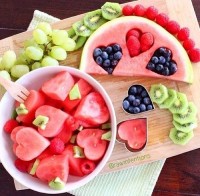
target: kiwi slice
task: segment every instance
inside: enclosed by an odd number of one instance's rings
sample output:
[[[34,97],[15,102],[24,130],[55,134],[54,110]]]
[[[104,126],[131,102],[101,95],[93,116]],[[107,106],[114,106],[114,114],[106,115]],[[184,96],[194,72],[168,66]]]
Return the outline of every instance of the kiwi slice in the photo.
[[[178,114],[182,114],[186,112],[187,112],[188,105],[188,101],[186,95],[182,93],[178,92],[177,93],[177,97],[170,108],[169,109],[173,114],[178,113]]]
[[[122,15],[122,9],[119,3],[106,2],[101,8],[102,12],[102,15],[105,19],[110,20],[114,19]]]
[[[23,103],[20,103],[19,107],[16,108],[16,113],[19,115],[24,115],[28,114],[28,111],[26,107]]]
[[[181,124],[184,124],[189,123],[193,121],[195,121],[196,116],[197,112],[196,106],[193,104],[195,103],[189,102],[188,105],[186,112],[181,114],[173,114],[173,119],[177,122]]]
[[[183,124],[181,124],[175,121],[172,122],[176,129],[181,131],[187,133],[196,128],[197,126],[197,120],[195,119],[194,121],[189,123]]]
[[[72,25],[72,26],[76,34],[76,35],[85,37],[89,37],[92,33],[92,31],[86,26],[85,26],[83,21],[79,21],[75,23]]]
[[[168,90],[164,85],[160,84],[154,84],[156,85],[152,85],[150,91],[150,96],[153,102],[154,102],[160,105],[162,103],[168,98]]]
[[[192,138],[194,135],[193,131],[183,132],[179,130],[175,129],[177,128],[172,128],[170,131],[170,132],[169,136],[172,141],[176,144],[183,145],[187,144]]]
[[[159,105],[160,108],[163,109],[168,109],[170,106],[171,108],[171,106],[176,99],[177,98],[177,94],[175,90],[171,89],[168,89],[168,97],[164,102]]]
[[[92,30],[96,30],[98,28],[103,24],[107,22],[107,20],[106,20],[102,17],[102,13],[101,9],[100,9],[93,11],[86,14],[84,18],[84,25],[85,25]]]
[[[47,124],[49,120],[49,118],[45,116],[40,115],[39,114],[33,122],[33,124],[43,130],[45,130]]]

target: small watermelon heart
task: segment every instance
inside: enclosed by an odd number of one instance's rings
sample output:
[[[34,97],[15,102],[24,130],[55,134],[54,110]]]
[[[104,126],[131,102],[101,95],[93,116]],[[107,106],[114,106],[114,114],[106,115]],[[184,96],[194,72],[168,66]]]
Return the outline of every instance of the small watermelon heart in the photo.
[[[128,92],[128,96],[123,100],[122,106],[125,111],[131,114],[136,114],[152,110],[154,109],[154,106],[149,95],[148,91],[141,85],[133,85],[129,88]]]
[[[120,142],[124,143],[127,149],[132,152],[137,152],[142,150],[146,146],[147,138],[147,119],[145,118],[139,118],[137,119],[133,119],[125,121],[122,122],[118,124],[117,136],[117,140]]]
[[[38,133],[35,129],[27,127],[20,129],[16,134],[15,139],[16,143],[15,144],[15,152],[16,156],[22,160],[27,161],[31,160],[35,158],[41,153],[49,146],[50,142],[45,138]]]

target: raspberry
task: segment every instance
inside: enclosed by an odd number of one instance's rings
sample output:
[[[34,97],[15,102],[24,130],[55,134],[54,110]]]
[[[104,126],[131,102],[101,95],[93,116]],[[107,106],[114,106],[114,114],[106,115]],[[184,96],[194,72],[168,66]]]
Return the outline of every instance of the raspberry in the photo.
[[[16,168],[20,171],[23,172],[28,172],[28,170],[30,162],[28,161],[24,161],[20,159],[16,159],[14,163]]]
[[[153,35],[151,33],[147,32],[148,33],[144,33],[141,37],[140,41],[141,45],[145,45],[150,46],[153,44],[154,40]]]
[[[145,14],[147,18],[151,20],[155,20],[155,19],[158,14],[158,10],[153,6],[149,6],[151,7],[148,7]]]
[[[146,9],[145,9],[143,5],[138,4],[138,6],[137,4],[134,8],[134,14],[137,16],[144,16],[145,14]]]
[[[166,26],[166,30],[172,34],[177,34],[178,33],[180,29],[180,25],[175,21],[171,20],[173,21],[169,21]]]
[[[84,175],[88,175],[89,174],[93,171],[94,171],[94,170],[96,166],[94,162],[89,160],[85,160],[81,165],[81,170]]]
[[[132,29],[130,30],[129,30],[126,36],[127,40],[130,36],[134,36],[139,39],[141,32],[137,29]]]
[[[127,41],[127,47],[129,51],[130,56],[132,57],[137,56],[140,52],[140,48],[141,46],[139,41],[138,38],[137,38],[134,36],[130,36],[128,40]]]
[[[188,39],[183,42],[183,46],[186,50],[190,50],[194,48],[195,44],[195,43],[192,39]]]
[[[3,130],[4,128],[4,131],[10,134],[15,127],[19,126],[19,124],[16,120],[12,119],[8,120],[5,124]]]
[[[125,5],[122,10],[123,15],[125,16],[129,16],[133,15],[134,9],[131,5]]]
[[[200,60],[200,49],[198,48],[193,48],[195,49],[191,49],[188,53],[189,56],[191,61],[195,63],[199,62]]]
[[[65,148],[64,142],[59,138],[55,138],[51,140],[50,145],[49,147],[51,152],[54,154],[61,154],[64,150],[64,146]]]
[[[180,30],[178,33],[177,37],[180,41],[184,41],[188,39],[190,34],[190,32],[189,28],[185,27],[181,29]]]
[[[160,26],[165,27],[167,24],[169,20],[169,18],[166,14],[162,13],[160,13],[160,14],[156,16],[156,21]]]

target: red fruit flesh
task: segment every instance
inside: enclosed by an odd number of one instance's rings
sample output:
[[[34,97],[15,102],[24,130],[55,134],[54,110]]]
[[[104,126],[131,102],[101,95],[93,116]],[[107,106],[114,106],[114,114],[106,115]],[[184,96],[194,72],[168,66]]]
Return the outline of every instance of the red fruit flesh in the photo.
[[[127,47],[130,55],[132,57],[139,55],[141,46],[139,41],[138,38],[137,38],[134,36],[130,36],[129,39],[128,38],[126,45],[127,43]]]
[[[63,141],[59,138],[55,138],[51,140],[49,148],[52,154],[61,154],[64,150],[65,146]]]
[[[43,159],[49,157],[53,155],[49,148],[48,148],[44,150],[36,159],[42,160]]]
[[[141,34],[141,31],[137,29],[132,29],[130,30],[129,30],[126,36],[127,41],[128,40],[130,36],[134,36],[139,39]]]
[[[13,142],[16,142],[16,136],[17,132],[23,128],[25,127],[23,126],[18,126],[16,127],[15,127],[11,133],[10,137]]]
[[[147,18],[151,20],[155,20],[155,19],[158,14],[158,10],[153,6],[149,6],[151,7],[148,7],[145,14]]]
[[[145,14],[146,9],[144,9],[146,8],[142,5],[139,4],[135,6],[134,9],[134,14],[137,16],[144,16]]]
[[[169,21],[166,26],[166,30],[168,31],[172,34],[174,34],[174,35],[178,33],[180,29],[180,25],[175,21]]]
[[[189,57],[192,62],[196,63],[200,61],[200,49],[199,48],[195,48],[191,50],[188,52]]]
[[[190,32],[189,28],[185,27],[181,29],[180,30],[178,33],[177,37],[180,41],[184,41],[188,39],[190,35]]]
[[[48,96],[53,99],[64,101],[66,98],[71,89],[74,85],[74,80],[72,76],[68,72],[64,71],[65,72],[61,72],[54,77],[47,81],[42,85],[42,91]]]
[[[129,5],[125,5],[122,10],[123,15],[125,16],[129,16],[133,15],[134,10],[133,6]]]
[[[183,47],[187,50],[191,50],[195,47],[195,43],[192,39],[188,39],[183,42]]]
[[[124,142],[129,150],[140,150],[145,146],[147,138],[147,120],[145,119],[131,119],[133,120],[128,120],[123,122],[118,125],[118,128],[117,137],[119,141]]]
[[[16,129],[17,125],[18,127],[19,125],[18,121],[14,120],[15,119],[11,119],[9,120],[5,123],[5,124],[3,128],[6,133],[11,134],[11,133],[15,127]]]
[[[156,21],[160,26],[165,27],[167,24],[169,20],[169,18],[166,14],[162,13],[158,14],[156,17]]]
[[[108,121],[109,117],[109,112],[106,104],[101,95],[97,92],[93,92],[89,94],[84,98],[82,99],[75,113],[74,117],[77,119],[85,122],[92,125],[98,125],[102,124],[107,121]]]
[[[81,170],[83,174],[87,175],[94,171],[94,170],[96,166],[94,162],[90,160],[85,160],[81,165]]]
[[[24,161],[18,158],[17,158],[14,163],[16,168],[20,171],[23,172],[28,172],[29,164],[30,166],[30,161]]]
[[[154,42],[154,38],[152,34],[147,32],[148,33],[144,33],[141,37],[140,39],[141,47],[141,51],[144,52],[151,48],[151,46],[152,46]]]
[[[77,143],[80,147],[84,148],[84,153],[87,158],[94,161],[98,160],[102,158],[106,150],[107,146],[107,141],[101,139],[101,136],[106,132],[100,129],[85,129],[78,133],[77,138]]]

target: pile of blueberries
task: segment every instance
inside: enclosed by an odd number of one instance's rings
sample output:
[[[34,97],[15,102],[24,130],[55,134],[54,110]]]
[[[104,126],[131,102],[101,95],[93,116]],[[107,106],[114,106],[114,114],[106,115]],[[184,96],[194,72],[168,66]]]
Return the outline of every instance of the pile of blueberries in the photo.
[[[170,49],[163,47],[159,47],[154,53],[150,61],[147,65],[146,67],[147,69],[157,73],[161,75],[168,76],[172,75],[177,72],[177,68],[178,70],[176,62],[173,60],[172,59],[172,53]]]
[[[154,109],[154,107],[150,98],[146,90],[143,86],[139,85],[134,85],[130,87],[128,91],[128,97],[126,97],[123,101],[123,109],[127,112],[133,114],[135,114],[143,112]]]
[[[112,73],[114,69],[115,68],[122,57],[122,50],[119,44],[113,44],[106,47],[101,47],[95,48],[93,53],[93,57],[96,63],[100,66],[106,71],[109,73],[107,74],[112,74]]]

